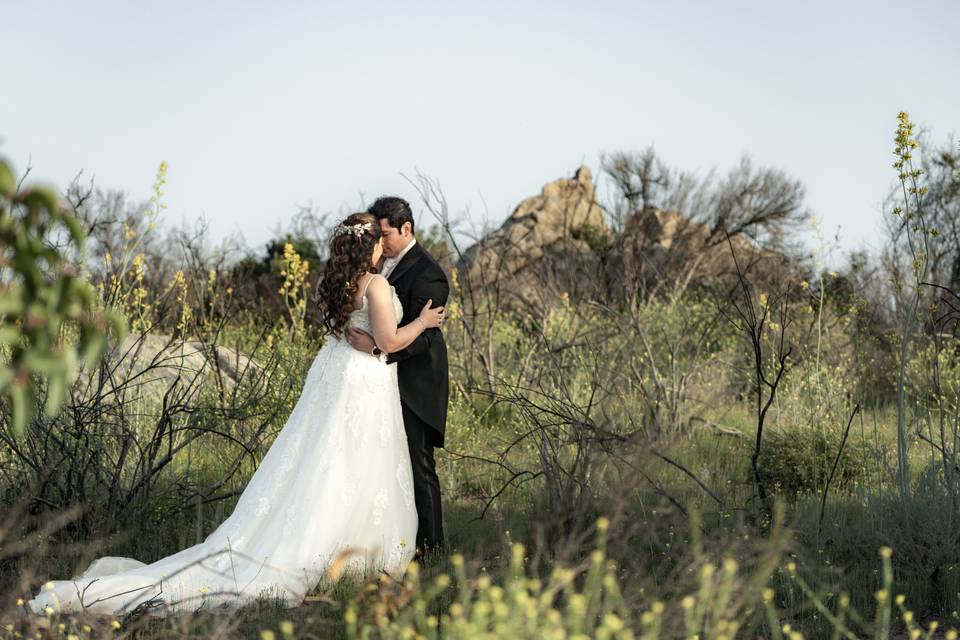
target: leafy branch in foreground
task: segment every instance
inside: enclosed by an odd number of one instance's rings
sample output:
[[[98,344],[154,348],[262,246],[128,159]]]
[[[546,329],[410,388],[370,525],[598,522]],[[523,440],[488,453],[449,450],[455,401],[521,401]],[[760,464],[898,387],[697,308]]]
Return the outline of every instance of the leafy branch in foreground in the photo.
[[[61,207],[54,192],[44,187],[20,188],[8,163],[0,159],[0,364],[0,399],[10,402],[14,433],[22,435],[28,422],[33,416],[38,395],[35,375],[47,379],[48,387],[44,411],[49,418],[57,414],[68,394],[68,387],[74,376],[79,358],[89,367],[95,366],[104,351],[108,328],[121,340],[126,332],[125,320],[112,309],[97,309],[93,289],[87,281],[77,276],[75,269],[61,252],[47,241],[50,235],[66,231],[70,242],[79,250],[84,244],[84,233],[75,217]],[[79,333],[75,344],[65,343],[63,332],[68,324],[74,325]]]

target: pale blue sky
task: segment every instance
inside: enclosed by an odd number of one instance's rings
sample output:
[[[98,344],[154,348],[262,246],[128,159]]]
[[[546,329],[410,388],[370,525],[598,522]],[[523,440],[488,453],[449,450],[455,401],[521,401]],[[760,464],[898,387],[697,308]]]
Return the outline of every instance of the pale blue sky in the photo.
[[[601,152],[639,150],[652,143],[669,163],[690,170],[727,169],[746,151],[760,164],[779,166],[808,185],[808,202],[831,234],[840,226],[844,248],[879,243],[879,203],[895,174],[890,166],[895,115],[904,108],[940,142],[960,128],[960,2],[480,2],[261,2],[8,2],[3,3],[4,82],[0,88],[0,152],[22,169],[31,157],[35,173],[63,188],[81,168],[100,184],[146,199],[159,161],[170,162],[166,218],[173,223],[205,215],[216,239],[238,231],[257,248],[303,203],[334,211],[387,192],[415,198],[401,174],[421,170],[439,179],[454,210],[469,209],[499,223],[521,199],[586,162],[597,174]]]

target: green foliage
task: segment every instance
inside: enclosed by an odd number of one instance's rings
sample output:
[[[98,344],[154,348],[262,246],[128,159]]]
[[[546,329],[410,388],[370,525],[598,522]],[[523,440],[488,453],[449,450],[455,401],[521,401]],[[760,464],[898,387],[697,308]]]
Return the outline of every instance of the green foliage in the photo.
[[[108,329],[120,340],[126,333],[125,321],[114,310],[96,308],[94,292],[89,283],[77,275],[61,250],[49,242],[56,232],[66,232],[68,243],[79,249],[84,243],[84,233],[77,219],[61,207],[55,193],[48,188],[35,186],[18,191],[10,166],[0,159],[0,357],[3,365],[0,369],[0,395],[11,404],[13,433],[22,435],[28,421],[33,417],[38,394],[35,376],[45,379],[48,386],[44,410],[47,417],[55,416],[68,394],[68,385],[73,381],[78,359],[88,367],[96,366],[105,347]],[[78,328],[78,338],[75,344],[64,344],[63,329],[69,323]]]
[[[445,232],[441,226],[434,224],[427,228],[426,231],[418,230],[415,235],[418,243],[436,259],[442,263],[450,256],[451,250],[448,244]]]
[[[310,269],[310,262],[302,258],[291,243],[284,244],[279,275],[284,279],[279,291],[285,304],[290,321],[291,331],[296,332],[303,332],[307,298],[307,279]]]
[[[841,446],[843,430],[833,428],[819,429],[808,427],[774,430],[768,433],[762,456],[761,470],[765,481],[774,491],[789,497],[822,493],[827,479]],[[859,435],[848,438],[840,456],[830,489],[832,491],[850,489],[859,483],[864,484],[870,481],[876,467],[876,458],[871,447],[861,442]]]
[[[256,276],[269,273],[278,274],[282,271],[287,260],[285,254],[287,245],[292,246],[294,252],[303,260],[312,265],[318,266],[322,264],[319,250],[314,240],[306,237],[287,233],[283,237],[271,239],[266,246],[263,257],[252,263],[247,263],[254,271],[248,275]]]
[[[749,458],[756,438],[754,354],[721,315],[730,293],[690,284],[621,309],[601,298],[573,302],[562,292],[540,305],[510,306],[505,298],[464,296],[454,272],[446,335],[452,366],[447,448],[437,453],[451,556],[414,568],[404,582],[321,584],[305,605],[290,612],[268,606],[146,626],[132,620],[122,629],[64,618],[62,632],[80,637],[344,637],[700,637],[924,637],[904,602],[910,601],[929,619],[960,619],[960,559],[955,542],[960,530],[960,468],[958,458],[960,368],[952,342],[927,344],[924,324],[914,324],[903,364],[904,441],[912,499],[904,510],[897,493],[894,386],[903,340],[873,316],[886,301],[871,297],[854,274],[839,277],[818,263],[811,273],[785,275],[785,318],[768,316],[760,336],[768,373],[781,327],[793,350],[788,372],[771,403],[759,459],[763,482],[788,509],[790,528],[774,535],[773,514],[753,509]],[[316,246],[287,236],[246,265],[263,273],[242,301],[234,298],[230,271],[172,265],[173,281],[162,295],[145,284],[146,256],[133,248],[114,254],[116,280],[98,283],[146,331],[174,333],[174,348],[227,354],[218,361],[238,373],[237,353],[252,363],[242,382],[208,372],[182,385],[161,377],[146,381],[153,369],[109,359],[115,389],[76,389],[70,410],[26,432],[25,446],[0,448],[0,495],[4,508],[26,495],[34,512],[55,511],[80,500],[86,511],[65,531],[38,536],[33,522],[7,530],[69,547],[65,553],[39,553],[34,576],[20,578],[28,560],[7,558],[0,538],[0,579],[22,597],[43,577],[65,575],[93,555],[114,553],[152,559],[203,539],[223,519],[292,408],[318,344],[310,328],[307,277],[317,274]],[[613,239],[599,229],[584,227],[576,234],[601,255]],[[773,309],[775,282],[765,281],[750,299],[762,313]],[[592,524],[600,513],[617,522],[616,533],[593,542]],[[419,238],[432,251],[445,251],[444,235],[434,226]],[[919,177],[908,165],[910,132],[902,128],[903,178]],[[2,617],[17,622],[13,633],[33,636],[35,619]],[[866,408],[843,441],[846,420],[857,403]],[[73,320],[57,334],[68,345],[81,331]],[[697,509],[703,520],[687,530],[677,522]],[[32,205],[50,218],[41,198],[17,204],[26,213]],[[11,171],[2,165],[0,188],[14,190]],[[104,547],[77,550],[102,534]],[[41,259],[37,266],[46,277],[56,271]],[[828,499],[820,501],[835,461]],[[894,572],[905,599],[891,591]],[[908,185],[907,195],[921,196],[921,187]],[[888,548],[877,569],[877,547]],[[52,638],[58,621],[44,621]]]
[[[294,251],[304,260],[313,265],[321,264],[319,249],[314,240],[303,236],[297,236],[288,233],[284,237],[272,240],[267,245],[263,261],[270,266],[270,272],[277,273],[281,270],[285,259],[284,257],[287,244],[292,245]]]
[[[581,576],[578,570],[556,568],[545,582],[527,574],[525,563],[526,549],[520,543],[512,546],[510,566],[501,586],[494,583],[489,574],[468,579],[463,556],[453,557],[454,577],[444,574],[437,576],[430,585],[420,583],[418,566],[410,567],[398,601],[408,603],[395,611],[386,606],[366,606],[360,613],[365,619],[359,619],[356,604],[348,610],[345,617],[348,638],[477,638],[483,637],[529,639],[578,637],[615,638],[633,638],[631,627],[634,613],[624,599],[616,573],[616,564],[607,558],[604,546],[605,519],[599,522],[601,533],[598,548],[591,554],[588,567]],[[641,616],[642,623],[655,638],[664,609],[663,603],[655,602],[650,612]],[[438,601],[451,588],[456,591],[453,603],[442,612],[436,613]]]
[[[855,609],[848,594],[824,594],[802,577],[805,567],[783,559],[783,529],[779,529],[766,544],[754,566],[746,567],[732,557],[708,558],[693,543],[697,563],[688,570],[689,583],[679,587],[684,595],[666,600],[658,593],[646,594],[642,602],[628,602],[618,564],[609,558],[604,535],[608,521],[599,519],[597,545],[587,560],[575,568],[555,567],[544,580],[529,572],[524,545],[512,545],[508,570],[497,579],[489,574],[468,575],[462,555],[452,557],[453,574],[441,573],[429,581],[421,580],[419,566],[413,564],[403,584],[371,583],[349,605],[344,616],[347,638],[353,640],[422,638],[426,640],[523,639],[627,639],[656,640],[662,638],[715,640],[750,637],[802,640],[806,637],[860,638],[889,639],[892,625],[903,626],[911,638],[931,638],[941,625],[934,620],[921,627],[903,595],[894,595],[893,551],[888,547],[879,548],[881,561],[872,620]],[[780,607],[793,599],[812,614],[816,624],[808,629]],[[956,640],[956,631],[948,630],[945,637]],[[900,621],[892,621],[895,609],[900,612]],[[780,582],[779,592],[767,585]]]
[[[613,248],[614,244],[614,238],[607,230],[596,225],[585,223],[572,230],[572,236],[577,239],[584,241],[594,253],[603,258],[607,257]]]

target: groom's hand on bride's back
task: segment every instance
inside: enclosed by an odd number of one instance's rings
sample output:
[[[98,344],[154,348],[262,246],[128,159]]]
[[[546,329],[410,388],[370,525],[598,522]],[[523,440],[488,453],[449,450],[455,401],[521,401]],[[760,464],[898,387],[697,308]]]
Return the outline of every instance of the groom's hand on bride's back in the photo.
[[[364,331],[351,326],[346,329],[346,338],[349,344],[359,351],[370,353],[375,345],[373,337]]]

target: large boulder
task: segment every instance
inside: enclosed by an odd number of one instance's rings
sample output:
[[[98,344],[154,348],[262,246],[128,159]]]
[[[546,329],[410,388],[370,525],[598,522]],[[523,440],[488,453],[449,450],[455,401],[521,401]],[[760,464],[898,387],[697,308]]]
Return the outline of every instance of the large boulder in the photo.
[[[582,165],[571,178],[562,178],[544,186],[540,194],[523,200],[500,227],[466,250],[456,268],[469,303],[476,305],[487,301],[497,308],[541,308],[565,292],[572,301],[641,299],[660,288],[673,289],[735,273],[738,264],[742,271],[771,275],[784,265],[784,256],[761,249],[746,236],[733,236],[728,243],[725,234],[680,213],[649,208],[638,212],[623,221],[623,227],[616,234],[608,227],[604,209],[597,203],[591,171]]]
[[[152,394],[162,395],[173,384],[185,387],[210,383],[219,385],[226,391],[231,391],[242,377],[250,378],[259,374],[261,367],[249,358],[232,349],[222,346],[211,347],[198,341],[176,339],[168,335],[131,333],[127,335],[123,342],[110,349],[107,360],[110,364],[110,374],[103,382],[107,392],[121,391],[119,387],[142,396]],[[83,390],[92,390],[91,385],[98,385],[99,374],[94,372],[94,381],[82,370],[78,377],[78,389]]]
[[[574,294],[587,286],[594,286],[596,275],[602,271],[596,253],[591,245],[595,239],[610,236],[603,209],[596,201],[593,179],[589,167],[581,166],[571,178],[562,178],[544,186],[540,194],[523,200],[498,230],[493,232],[468,249],[457,266],[463,285],[488,291],[493,286],[497,287],[500,301],[537,305],[560,291]]]

